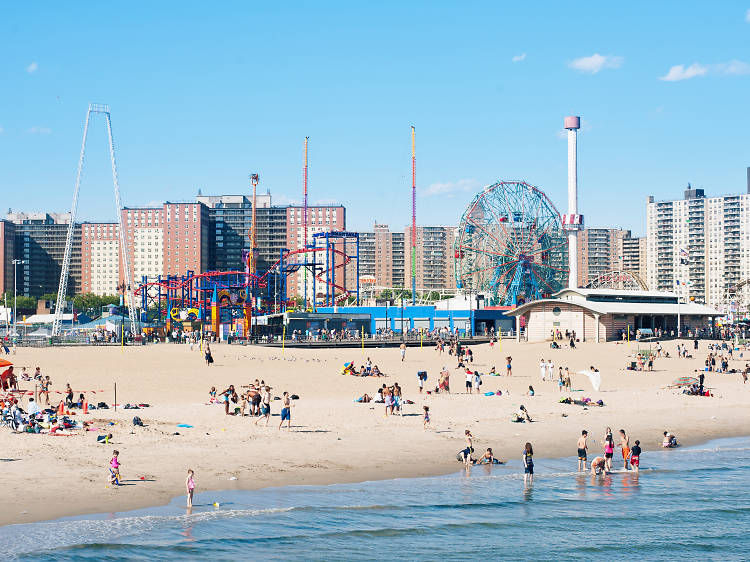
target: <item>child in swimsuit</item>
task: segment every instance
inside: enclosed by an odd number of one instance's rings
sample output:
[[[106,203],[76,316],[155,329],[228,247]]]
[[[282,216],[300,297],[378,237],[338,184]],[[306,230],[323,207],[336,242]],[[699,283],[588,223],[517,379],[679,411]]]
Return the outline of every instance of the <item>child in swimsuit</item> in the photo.
[[[634,445],[631,450],[631,454],[630,463],[633,468],[635,472],[639,472],[639,458],[641,453],[640,442],[639,440],[636,440]]]
[[[187,472],[186,486],[187,494],[187,506],[192,507],[193,496],[195,487],[194,472],[191,468]]]
[[[119,453],[118,449],[113,451],[113,456],[110,462],[110,471],[109,484],[115,484],[119,482],[120,475],[119,470],[120,465],[118,457]]]
[[[430,424],[429,407],[430,406],[423,406],[424,413],[423,424],[423,429],[427,429],[425,428]]]

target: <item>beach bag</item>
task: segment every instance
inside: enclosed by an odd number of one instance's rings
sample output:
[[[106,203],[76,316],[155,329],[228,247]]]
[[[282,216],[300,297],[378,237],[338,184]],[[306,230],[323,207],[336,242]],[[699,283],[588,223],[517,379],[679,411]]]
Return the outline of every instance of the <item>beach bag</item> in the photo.
[[[97,404],[97,408],[102,409],[108,409],[108,405],[104,402],[100,402]]]
[[[290,396],[290,399],[294,400],[298,400],[299,398],[299,396],[295,394],[294,394]]]
[[[139,416],[135,416],[133,419],[133,425],[143,427],[144,424]]]

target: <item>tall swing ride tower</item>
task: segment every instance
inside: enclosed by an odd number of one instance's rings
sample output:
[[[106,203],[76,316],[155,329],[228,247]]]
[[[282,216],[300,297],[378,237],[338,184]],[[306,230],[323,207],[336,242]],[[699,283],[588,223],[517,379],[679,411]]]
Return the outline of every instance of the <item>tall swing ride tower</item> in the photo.
[[[69,224],[66,239],[64,255],[52,329],[52,335],[57,336],[61,335],[63,317],[66,301],[74,232],[78,203],[79,192],[83,168],[88,131],[92,115],[103,114],[107,128],[109,149],[114,189],[114,195],[119,234],[119,244],[124,273],[124,293],[127,297],[127,303],[131,334],[138,334],[138,329],[129,259],[126,247],[126,237],[122,222],[122,210],[113,136],[110,110],[108,105],[91,103],[88,108],[84,128],[81,148],[77,170]]]

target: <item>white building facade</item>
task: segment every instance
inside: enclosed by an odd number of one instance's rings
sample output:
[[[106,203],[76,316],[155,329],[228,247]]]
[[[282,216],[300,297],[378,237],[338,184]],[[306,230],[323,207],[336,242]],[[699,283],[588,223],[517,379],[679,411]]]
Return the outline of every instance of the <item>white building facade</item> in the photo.
[[[654,201],[653,197],[649,197],[647,205],[647,271],[649,288],[660,291],[677,291],[684,301],[691,300],[719,308],[727,298],[731,288],[750,277],[750,194],[731,195],[718,197],[705,197],[703,189],[687,189],[683,200],[669,201]]]

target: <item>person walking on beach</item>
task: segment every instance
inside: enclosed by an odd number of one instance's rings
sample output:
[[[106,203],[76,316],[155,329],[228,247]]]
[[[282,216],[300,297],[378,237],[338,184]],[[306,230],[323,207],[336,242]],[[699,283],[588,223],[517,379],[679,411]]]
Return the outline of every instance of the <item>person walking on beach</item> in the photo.
[[[270,386],[263,386],[261,392],[261,416],[256,420],[255,425],[265,417],[266,425],[269,423],[271,414],[270,404],[271,400]]]
[[[545,360],[542,358],[540,361],[539,367],[541,380],[544,381],[546,377],[547,367]]]
[[[424,415],[423,420],[423,429],[427,429],[428,425],[430,425],[430,423],[429,406],[424,405],[426,406],[423,406]]]
[[[524,483],[533,482],[534,469],[533,458],[533,449],[531,443],[527,442],[524,448],[522,459],[524,467]]]
[[[210,348],[207,342],[206,346],[205,353],[204,357],[206,362],[206,365],[209,366],[214,362]]]
[[[109,484],[120,485],[119,481],[120,477],[119,469],[121,465],[118,458],[119,452],[118,450],[114,450],[112,459],[110,460],[109,467],[110,473],[109,480]]]
[[[506,357],[506,375],[508,376],[512,376],[512,358],[513,357],[510,356]]]
[[[400,349],[401,361],[402,363],[405,360],[406,346],[404,342],[402,342],[399,348]]]
[[[626,433],[624,429],[619,430],[620,436],[620,446],[622,451],[622,455],[624,464],[624,470],[628,470],[629,457],[630,453],[629,438]]]
[[[291,403],[288,392],[284,392],[283,395],[282,400],[281,421],[279,427],[279,431],[286,420],[287,422],[287,426],[290,431],[291,427]]]
[[[194,478],[194,471],[188,468],[186,481],[187,501],[187,507],[191,508],[193,504],[193,499],[194,491],[196,486]]]
[[[587,455],[587,437],[588,433],[586,430],[582,430],[582,433],[577,442],[578,466],[578,470],[581,471],[581,470],[586,471]]]

